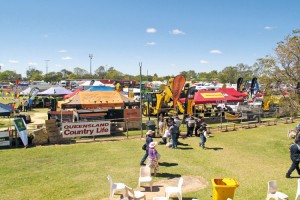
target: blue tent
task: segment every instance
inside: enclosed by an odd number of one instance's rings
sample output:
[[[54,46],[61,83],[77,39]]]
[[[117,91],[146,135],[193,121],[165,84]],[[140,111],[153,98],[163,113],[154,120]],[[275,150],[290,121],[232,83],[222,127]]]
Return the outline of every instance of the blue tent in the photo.
[[[107,86],[92,86],[88,89],[84,91],[114,91],[115,89],[115,88]]]
[[[10,113],[13,112],[13,107],[7,104],[4,104],[0,103],[0,116],[10,116]]]

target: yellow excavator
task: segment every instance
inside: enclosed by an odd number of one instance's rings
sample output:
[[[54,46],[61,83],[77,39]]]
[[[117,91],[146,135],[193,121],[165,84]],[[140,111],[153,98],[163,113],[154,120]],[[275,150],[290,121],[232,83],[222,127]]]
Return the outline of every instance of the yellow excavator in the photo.
[[[170,78],[167,84],[162,92],[149,92],[145,94],[145,96],[143,106],[143,115],[147,116],[154,115],[158,115],[161,113],[165,115],[168,114],[177,114],[178,112],[183,113],[184,113],[184,108],[182,104],[178,99],[179,95],[176,97],[176,105],[174,105],[174,101],[173,88],[174,78]],[[185,78],[183,84],[182,83],[182,82],[179,84],[184,86]],[[176,91],[181,93],[182,88],[181,86],[180,91]],[[177,84],[179,83],[174,83]]]

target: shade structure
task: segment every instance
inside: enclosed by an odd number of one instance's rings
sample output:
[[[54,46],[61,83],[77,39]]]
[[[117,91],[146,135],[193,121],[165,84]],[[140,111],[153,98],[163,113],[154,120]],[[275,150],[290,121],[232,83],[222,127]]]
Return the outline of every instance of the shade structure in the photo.
[[[30,87],[29,87],[24,90],[20,92],[20,95],[25,95],[25,96],[29,95],[32,88]]]
[[[69,102],[61,104],[62,108],[75,108],[90,109],[102,107],[122,107],[128,105],[133,105],[138,103],[131,99],[130,99],[119,92],[117,91],[98,91],[93,92],[80,92],[73,96],[71,100]]]
[[[220,88],[216,91],[218,92],[227,93],[227,94],[232,96],[235,97],[240,98],[244,97],[248,97],[248,94],[239,92],[233,88]]]
[[[52,87],[42,92],[39,92],[38,95],[43,96],[63,96],[69,94],[70,94],[73,92],[63,87],[58,86],[56,87]]]
[[[197,104],[217,103],[220,102],[243,102],[243,99],[234,97],[223,92],[211,91],[197,91],[195,94],[194,99],[194,103]]]
[[[100,81],[96,81],[90,80],[92,81],[86,81],[83,83],[78,86],[103,86],[104,84]]]
[[[0,116],[10,116],[10,113],[13,112],[13,107],[7,104],[0,103]]]
[[[64,99],[68,99],[73,96],[77,94],[79,92],[83,91],[83,90],[79,88],[77,89],[71,93],[66,95],[64,95]]]

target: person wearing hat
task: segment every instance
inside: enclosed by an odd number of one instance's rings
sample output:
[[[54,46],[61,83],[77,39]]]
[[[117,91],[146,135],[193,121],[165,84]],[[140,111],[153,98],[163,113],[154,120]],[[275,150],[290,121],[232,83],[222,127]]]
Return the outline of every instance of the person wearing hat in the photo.
[[[140,165],[145,165],[144,163],[148,156],[149,146],[149,145],[153,140],[152,138],[154,131],[150,130],[149,129],[146,133],[146,151],[140,162]]]
[[[149,145],[149,153],[148,157],[147,166],[149,166],[149,167],[154,169],[154,176],[156,176],[156,173],[159,168],[158,159],[159,159],[159,155],[155,147],[156,147],[157,143],[158,142],[151,142]]]
[[[296,169],[299,176],[300,174],[300,170],[299,166],[300,158],[300,138],[296,138],[295,143],[296,144],[292,144],[289,149],[290,149],[290,157],[292,161],[291,167],[290,168],[286,174],[286,178],[291,178],[291,173]]]
[[[198,136],[199,134],[200,140],[201,140],[199,144],[202,148],[203,149],[205,149],[205,145],[207,138],[207,131],[206,124],[204,121],[201,125],[201,126],[197,131]]]

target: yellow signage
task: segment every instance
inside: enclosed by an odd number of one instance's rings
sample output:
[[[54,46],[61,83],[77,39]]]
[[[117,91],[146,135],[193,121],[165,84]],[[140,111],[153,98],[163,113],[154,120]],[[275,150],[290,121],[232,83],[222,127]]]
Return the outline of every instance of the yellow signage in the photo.
[[[224,98],[224,97],[221,92],[218,92],[214,93],[202,93],[200,94],[204,97],[202,98]]]

